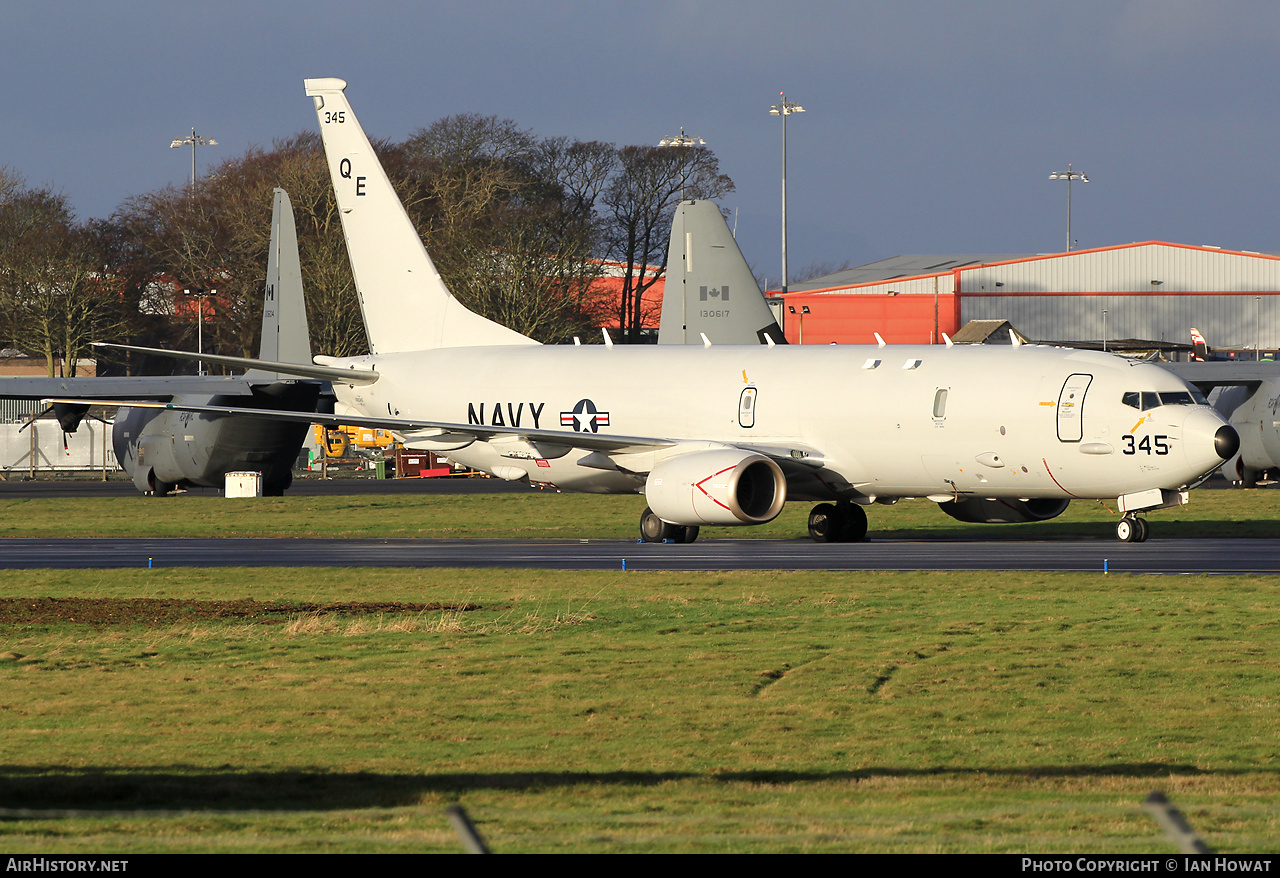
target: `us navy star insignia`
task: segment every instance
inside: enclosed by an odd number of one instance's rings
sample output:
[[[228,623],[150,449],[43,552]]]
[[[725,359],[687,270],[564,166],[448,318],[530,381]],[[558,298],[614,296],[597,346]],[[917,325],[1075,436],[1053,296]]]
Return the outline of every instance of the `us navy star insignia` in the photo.
[[[597,410],[595,404],[589,399],[581,399],[571,411],[561,412],[560,419],[561,426],[570,427],[577,432],[588,432],[597,433],[600,427],[606,427],[610,425],[610,417],[608,412],[601,412]]]

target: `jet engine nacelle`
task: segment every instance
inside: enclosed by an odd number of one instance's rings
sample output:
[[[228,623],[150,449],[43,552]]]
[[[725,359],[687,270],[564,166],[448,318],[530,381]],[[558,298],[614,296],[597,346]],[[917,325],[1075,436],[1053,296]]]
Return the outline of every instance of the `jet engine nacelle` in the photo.
[[[688,453],[661,462],[654,467],[646,481],[645,494],[650,509],[662,520],[679,525],[754,525],[768,522],[780,514],[786,499],[786,480],[778,464],[763,455],[735,449],[725,449]]]
[[[1019,523],[1049,520],[1062,514],[1067,508],[1069,499],[1032,499],[1028,500],[1010,499],[971,498],[959,501],[947,501],[938,504],[944,513],[960,521],[972,523]]]

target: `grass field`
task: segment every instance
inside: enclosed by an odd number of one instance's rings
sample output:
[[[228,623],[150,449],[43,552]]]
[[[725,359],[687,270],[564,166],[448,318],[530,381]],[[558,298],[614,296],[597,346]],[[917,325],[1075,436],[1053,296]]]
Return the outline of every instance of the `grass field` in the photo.
[[[527,571],[243,570],[0,572],[2,597],[92,599],[97,613],[81,619],[72,600],[0,622],[0,817],[0,846],[11,853],[183,851],[458,852],[443,807],[461,801],[496,852],[788,851],[1173,852],[1140,803],[1152,789],[1165,791],[1218,852],[1273,852],[1280,837],[1280,642],[1273,577],[1146,577],[1025,573],[575,573]],[[223,616],[204,603],[244,599],[347,607]],[[103,619],[135,598],[182,598],[192,611],[179,618],[132,612]],[[411,601],[450,607],[397,611],[386,604]]]
[[[228,537],[541,538],[635,538],[638,534],[638,521],[645,504],[642,496],[607,496],[530,491],[523,493],[437,495],[377,495],[228,499],[212,494],[155,498],[139,496],[69,499],[26,499],[0,495],[0,537]],[[891,506],[877,505],[868,508],[869,538],[1115,539],[1115,522],[1120,518],[1112,502],[1074,501],[1063,516],[1047,522],[1013,525],[974,525],[953,521],[927,500],[913,500]],[[1193,491],[1189,506],[1151,513],[1152,538],[1235,537],[1280,537],[1280,490],[1214,490]],[[807,538],[807,517],[811,504],[791,502],[777,519],[767,525],[746,528],[704,527],[700,539]]]

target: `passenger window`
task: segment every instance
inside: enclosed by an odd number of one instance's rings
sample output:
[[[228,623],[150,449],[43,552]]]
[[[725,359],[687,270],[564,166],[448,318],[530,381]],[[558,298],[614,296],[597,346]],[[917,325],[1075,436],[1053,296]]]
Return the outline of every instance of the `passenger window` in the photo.
[[[1125,392],[1122,396],[1122,404],[1136,408],[1140,408],[1140,394],[1137,392]]]

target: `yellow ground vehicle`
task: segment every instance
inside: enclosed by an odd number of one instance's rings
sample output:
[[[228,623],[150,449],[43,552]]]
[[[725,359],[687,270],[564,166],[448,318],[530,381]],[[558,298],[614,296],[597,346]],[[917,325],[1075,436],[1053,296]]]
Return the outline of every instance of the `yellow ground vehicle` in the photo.
[[[313,425],[313,433],[315,441],[324,451],[326,458],[338,459],[350,456],[370,456],[370,451],[379,450],[385,453],[396,446],[396,441],[393,435],[386,430],[349,426],[326,428],[320,425]]]

